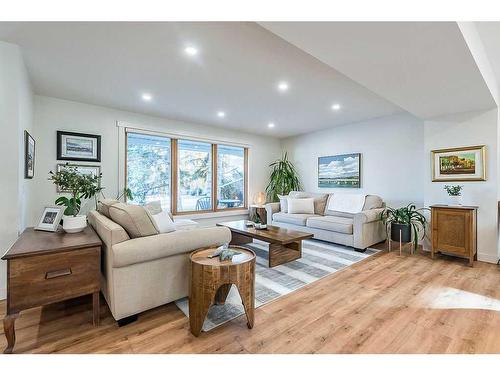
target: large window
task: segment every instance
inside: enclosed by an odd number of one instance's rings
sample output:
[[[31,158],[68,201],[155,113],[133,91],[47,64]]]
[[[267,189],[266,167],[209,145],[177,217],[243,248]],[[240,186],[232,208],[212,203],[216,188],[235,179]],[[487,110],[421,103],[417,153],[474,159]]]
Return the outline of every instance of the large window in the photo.
[[[133,193],[133,198],[132,203],[143,205],[153,201],[161,201],[162,208],[167,211],[171,211],[171,139],[152,135],[133,133],[127,132],[127,139],[126,183]]]
[[[223,145],[217,145],[217,195],[218,199],[217,204],[217,209],[243,207],[245,203],[245,151],[243,148]]]
[[[205,211],[212,210],[212,144],[183,140],[179,140],[177,146],[178,151],[177,155],[177,212],[196,211]]]
[[[170,138],[158,135],[145,134],[127,131],[126,136],[126,187],[130,188],[134,197],[132,203],[143,205],[153,201],[161,201],[162,208],[175,214],[182,214],[196,212],[207,212],[242,208],[247,207],[247,148],[182,139]]]

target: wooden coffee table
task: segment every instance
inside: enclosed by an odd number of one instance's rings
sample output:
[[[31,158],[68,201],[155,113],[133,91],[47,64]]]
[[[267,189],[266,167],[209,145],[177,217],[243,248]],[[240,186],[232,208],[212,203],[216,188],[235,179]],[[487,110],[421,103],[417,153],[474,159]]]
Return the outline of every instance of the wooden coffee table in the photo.
[[[258,229],[246,226],[246,220],[218,223],[217,226],[224,226],[230,229],[232,236],[231,245],[240,245],[250,243],[256,239],[269,243],[269,267],[273,267],[301,258],[302,252],[302,240],[312,238],[313,234],[288,229],[270,225],[267,226],[267,229]]]
[[[251,250],[235,246],[229,246],[240,253],[231,260],[220,261],[218,257],[208,258],[216,251],[216,247],[196,250],[190,255],[191,267],[191,278],[189,298],[189,313],[190,327],[191,331],[194,336],[199,336],[205,319],[209,309],[212,304],[224,304],[232,284],[236,285],[240,295],[247,319],[247,325],[250,330],[254,324],[255,286],[255,253]]]

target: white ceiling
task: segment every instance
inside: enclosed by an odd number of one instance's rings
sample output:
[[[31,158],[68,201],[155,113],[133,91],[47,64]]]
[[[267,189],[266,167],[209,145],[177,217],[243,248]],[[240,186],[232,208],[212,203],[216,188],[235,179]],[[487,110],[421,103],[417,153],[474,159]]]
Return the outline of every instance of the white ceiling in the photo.
[[[39,94],[142,113],[219,126],[278,137],[284,137],[392,114],[401,111],[398,106],[377,95],[301,50],[254,23],[121,23],[0,23],[0,40],[21,45],[35,92]],[[183,50],[188,43],[199,48],[199,54],[194,58],[186,56]],[[291,89],[285,94],[277,92],[276,86],[279,80],[288,80]],[[139,98],[143,92],[151,93],[155,99],[147,104]],[[342,109],[336,113],[330,108],[333,103],[341,103]],[[215,115],[220,109],[227,113],[226,119],[220,119]],[[275,129],[267,129],[268,122],[275,122]]]
[[[260,24],[271,31],[376,93],[418,117],[425,119],[447,114],[486,109],[495,107],[495,103],[482,77],[459,29],[455,22],[265,22]]]
[[[500,22],[474,22],[474,26],[475,26],[481,40],[491,68],[495,77],[497,88],[497,92],[500,91]]]

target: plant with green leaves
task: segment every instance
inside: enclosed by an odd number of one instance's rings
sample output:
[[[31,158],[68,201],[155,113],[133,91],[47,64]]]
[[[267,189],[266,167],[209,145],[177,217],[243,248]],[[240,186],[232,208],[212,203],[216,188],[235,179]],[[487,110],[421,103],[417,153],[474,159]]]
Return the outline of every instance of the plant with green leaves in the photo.
[[[97,175],[88,175],[79,173],[76,166],[72,166],[67,163],[63,168],[55,173],[51,171],[49,173],[49,180],[53,182],[60,190],[69,193],[71,197],[63,196],[56,199],[55,204],[66,207],[63,215],[76,217],[80,211],[82,199],[88,199],[97,195],[102,189],[100,186],[101,174]]]
[[[277,160],[269,165],[272,169],[270,177],[270,181],[266,189],[266,192],[270,201],[274,202],[279,201],[278,195],[287,195],[290,191],[299,190],[302,188],[298,176],[298,174],[292,162],[288,158],[287,153],[285,153],[282,158]]]
[[[421,208],[417,209],[415,204],[410,203],[409,205],[397,209],[388,207],[384,209],[380,216],[386,227],[387,234],[389,235],[389,231],[392,224],[396,224],[409,225],[413,234],[413,240],[414,248],[416,251],[419,240],[418,232],[421,231],[422,235],[421,239],[425,238],[427,220],[421,211],[428,210],[427,208]]]
[[[445,185],[444,188],[450,197],[451,196],[461,196],[461,193],[463,189],[463,186],[459,185]]]

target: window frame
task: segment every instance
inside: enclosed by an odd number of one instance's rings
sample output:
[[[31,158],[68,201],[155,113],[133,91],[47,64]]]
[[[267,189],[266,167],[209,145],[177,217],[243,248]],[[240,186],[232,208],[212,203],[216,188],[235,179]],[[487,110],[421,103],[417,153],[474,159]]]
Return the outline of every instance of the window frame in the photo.
[[[143,133],[140,131],[134,131],[134,129],[127,129],[125,132],[125,142],[124,185],[127,189],[128,177],[127,171],[128,165],[128,133],[147,134],[166,138],[170,139],[170,143],[171,153],[170,158],[171,162],[170,181],[170,203],[171,213],[176,216],[214,213],[235,211],[248,209],[248,197],[249,193],[248,188],[248,161],[249,147],[223,142],[217,142],[213,140],[191,139],[188,137],[176,137],[166,134],[151,132]],[[211,167],[212,177],[212,189],[211,193],[212,205],[212,209],[206,210],[202,210],[178,211],[177,207],[178,199],[178,141],[183,140],[197,141],[210,144],[211,148],[212,168]],[[242,147],[244,156],[244,183],[243,206],[227,208],[218,208],[218,203],[218,145],[225,145],[237,147]]]

